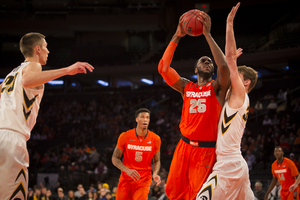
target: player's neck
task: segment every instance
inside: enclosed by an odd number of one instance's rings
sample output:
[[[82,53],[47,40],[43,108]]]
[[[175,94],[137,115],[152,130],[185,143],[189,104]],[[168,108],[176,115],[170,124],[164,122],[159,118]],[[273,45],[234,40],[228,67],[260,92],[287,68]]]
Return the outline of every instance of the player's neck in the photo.
[[[140,128],[136,127],[136,131],[137,135],[142,137],[146,136],[146,135],[148,131],[148,129]]]
[[[284,157],[277,159],[277,163],[280,164],[283,162],[284,158]]]
[[[39,62],[39,60],[37,56],[32,56],[34,57],[27,57],[25,60],[25,62]]]
[[[200,86],[200,87],[205,85],[213,79],[210,77],[209,78],[198,76],[198,78],[197,85]]]

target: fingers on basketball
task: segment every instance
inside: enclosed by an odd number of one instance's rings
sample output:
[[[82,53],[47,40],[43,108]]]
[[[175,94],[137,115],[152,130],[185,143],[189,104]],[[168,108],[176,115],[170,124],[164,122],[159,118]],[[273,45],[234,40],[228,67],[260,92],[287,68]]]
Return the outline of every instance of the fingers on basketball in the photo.
[[[192,9],[194,10],[190,10],[183,15],[182,21],[182,26],[184,30],[188,35],[193,36],[198,36],[202,34],[203,32],[203,25],[201,21],[198,19],[200,19],[204,20],[202,16],[200,14],[201,11],[196,9]]]

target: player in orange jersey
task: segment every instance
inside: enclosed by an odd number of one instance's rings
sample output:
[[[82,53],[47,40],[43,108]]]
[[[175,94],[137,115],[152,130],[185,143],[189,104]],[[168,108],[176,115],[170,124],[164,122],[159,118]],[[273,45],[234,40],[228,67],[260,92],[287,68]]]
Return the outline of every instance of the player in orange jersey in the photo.
[[[276,184],[276,183],[278,179],[280,183],[282,188],[281,189],[280,196],[281,194],[281,200],[299,200],[299,189],[298,184],[296,185],[298,186],[294,185],[296,179],[299,175],[299,172],[293,161],[289,159],[284,157],[284,153],[281,147],[280,146],[276,146],[274,150],[274,156],[276,157],[276,161],[272,164],[272,169],[273,179],[268,189],[264,198],[266,200],[267,200],[269,194],[272,190]],[[294,186],[290,190],[294,192],[291,192],[289,190],[292,185]]]
[[[158,174],[160,167],[160,151],[161,141],[160,137],[148,129],[150,118],[150,112],[147,108],[142,108],[137,110],[135,115],[137,124],[136,128],[128,130],[120,135],[115,149],[112,156],[112,163],[121,170],[121,175],[120,177],[116,195],[116,200],[144,200],[148,199],[149,187],[152,181],[151,168],[151,162],[153,159],[153,180],[159,185],[161,181],[160,177]],[[120,160],[123,154],[123,162]]]
[[[197,83],[194,83],[187,79],[179,76],[177,72],[170,66],[175,49],[181,37],[186,35],[182,26],[184,14],[180,17],[178,27],[158,65],[158,70],[168,85],[180,93],[183,99],[182,115],[180,125],[180,129],[182,137],[177,146],[173,156],[166,185],[166,194],[170,200],[184,199],[187,200],[194,200],[206,179],[211,172],[216,159],[215,152],[215,148],[217,136],[217,130],[220,113],[225,101],[225,96],[230,84],[230,72],[224,55],[222,51],[216,43],[210,33],[211,25],[211,19],[206,13],[201,11],[200,14],[204,19],[199,19],[203,24],[203,33],[213,55],[215,62],[218,67],[217,72],[217,77],[215,81],[212,78],[214,71],[214,67],[212,59],[207,56],[203,56],[197,61],[194,71],[197,75]]]

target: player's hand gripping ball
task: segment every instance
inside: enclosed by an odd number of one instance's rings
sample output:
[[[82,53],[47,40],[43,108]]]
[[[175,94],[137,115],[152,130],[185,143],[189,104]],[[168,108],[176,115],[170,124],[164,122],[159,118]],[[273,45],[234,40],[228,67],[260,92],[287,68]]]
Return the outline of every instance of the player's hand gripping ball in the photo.
[[[203,21],[203,19],[200,14],[200,10],[194,9],[192,10],[190,10],[184,14],[183,19],[183,21],[182,26],[184,30],[188,35],[193,36],[198,36],[202,34],[203,32],[203,24],[196,18],[201,18]]]

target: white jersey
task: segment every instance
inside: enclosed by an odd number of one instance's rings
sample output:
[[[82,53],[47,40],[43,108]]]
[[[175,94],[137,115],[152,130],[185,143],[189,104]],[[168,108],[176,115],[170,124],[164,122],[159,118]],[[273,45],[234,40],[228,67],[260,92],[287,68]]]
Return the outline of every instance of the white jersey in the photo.
[[[245,98],[244,103],[241,107],[237,109],[233,109],[229,107],[227,98],[225,102],[221,112],[220,119],[218,125],[218,136],[216,146],[216,151],[217,159],[218,161],[218,156],[222,156],[241,155],[241,148],[240,150],[241,141],[244,131],[248,117],[249,107],[249,98],[247,94],[245,94]]]
[[[44,89],[44,84],[41,89],[24,88],[21,83],[22,77],[22,72],[23,68],[31,62],[23,62],[20,66],[12,70],[6,77],[2,85],[0,100],[0,129],[12,130],[21,134],[24,135],[27,141],[30,137],[30,133],[34,126],[36,122],[37,114],[38,116],[39,106],[43,95]]]

